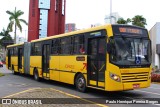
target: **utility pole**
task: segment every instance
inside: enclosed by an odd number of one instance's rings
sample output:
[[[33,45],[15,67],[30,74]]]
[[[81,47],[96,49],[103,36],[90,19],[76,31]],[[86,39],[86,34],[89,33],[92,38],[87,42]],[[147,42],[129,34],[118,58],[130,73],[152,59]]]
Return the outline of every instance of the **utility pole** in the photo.
[[[112,25],[112,0],[110,0],[110,22]]]

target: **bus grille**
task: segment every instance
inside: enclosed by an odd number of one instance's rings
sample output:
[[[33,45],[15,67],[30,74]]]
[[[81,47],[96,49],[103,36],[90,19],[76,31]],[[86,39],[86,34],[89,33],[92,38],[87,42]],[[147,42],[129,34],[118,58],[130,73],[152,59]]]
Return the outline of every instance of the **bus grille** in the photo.
[[[148,72],[140,72],[138,73],[124,73],[120,74],[122,75],[122,81],[123,83],[132,82],[141,82],[149,80],[148,79]]]

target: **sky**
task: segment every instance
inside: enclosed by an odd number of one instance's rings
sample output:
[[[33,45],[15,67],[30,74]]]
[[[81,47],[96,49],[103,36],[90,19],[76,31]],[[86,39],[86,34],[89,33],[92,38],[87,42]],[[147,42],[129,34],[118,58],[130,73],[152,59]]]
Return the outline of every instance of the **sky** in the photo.
[[[76,28],[81,29],[88,28],[93,24],[99,23],[103,25],[105,16],[106,15],[110,14],[110,0],[66,0],[66,23],[74,23],[76,24]],[[146,28],[149,30],[157,23],[155,22],[160,22],[160,16],[159,12],[160,8],[159,4],[159,0],[112,0],[112,12],[118,12],[119,15],[125,19],[134,17],[136,15],[142,15],[147,20],[147,24]],[[17,10],[21,10],[25,13],[24,14],[21,18],[25,19],[28,23],[29,5],[29,0],[2,0],[4,1],[0,3],[0,33],[4,27],[5,28],[6,28],[9,22],[9,15],[5,12],[8,10],[13,11],[15,8],[16,6]],[[23,29],[22,33],[19,33],[20,36],[26,36],[27,34],[28,27],[24,25],[22,25]],[[13,35],[12,32],[11,35]]]

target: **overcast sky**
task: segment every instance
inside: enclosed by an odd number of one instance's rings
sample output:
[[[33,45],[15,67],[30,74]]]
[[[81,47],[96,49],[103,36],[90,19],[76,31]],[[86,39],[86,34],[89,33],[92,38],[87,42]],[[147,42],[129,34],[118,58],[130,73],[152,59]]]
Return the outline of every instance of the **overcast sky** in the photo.
[[[91,24],[94,24],[99,23],[104,24],[104,17],[110,13],[110,0],[66,0],[66,23],[76,23],[76,27],[80,29],[90,27]],[[136,15],[141,15],[146,18],[147,22],[147,24],[146,28],[149,30],[153,27],[156,22],[160,22],[160,11],[159,13],[160,8],[159,4],[160,0],[112,0],[112,12],[118,12],[120,16],[124,18],[124,19],[131,18]],[[9,15],[6,14],[6,10],[14,10],[15,7],[17,7],[17,10],[21,10],[25,13],[24,14],[21,18],[25,19],[27,22],[28,20],[29,0],[2,0],[4,1],[0,3],[0,32],[4,26],[4,28],[6,28],[9,21],[8,20]],[[23,33],[20,35],[26,35],[25,33],[25,29],[27,32],[28,27],[26,26],[23,27]]]

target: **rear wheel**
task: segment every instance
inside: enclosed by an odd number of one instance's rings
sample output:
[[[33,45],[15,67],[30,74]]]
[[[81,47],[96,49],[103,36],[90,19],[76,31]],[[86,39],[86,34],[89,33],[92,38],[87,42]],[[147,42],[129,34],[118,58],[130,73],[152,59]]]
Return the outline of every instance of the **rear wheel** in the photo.
[[[38,81],[40,80],[39,76],[38,71],[36,68],[34,71],[34,78],[37,82]]]
[[[79,74],[76,78],[76,86],[77,90],[81,92],[85,92],[86,90],[86,81],[83,75],[81,74]]]

